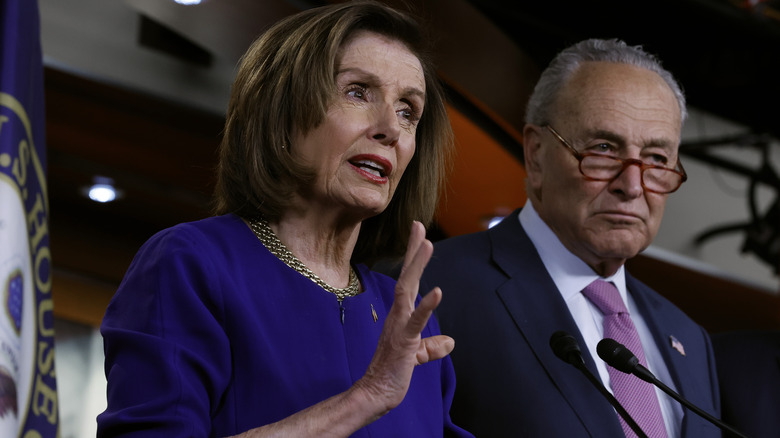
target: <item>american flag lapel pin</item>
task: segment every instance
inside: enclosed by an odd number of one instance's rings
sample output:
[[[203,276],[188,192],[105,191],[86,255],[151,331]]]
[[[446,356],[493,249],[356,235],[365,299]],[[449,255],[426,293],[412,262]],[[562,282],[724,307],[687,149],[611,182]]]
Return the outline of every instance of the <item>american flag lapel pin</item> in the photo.
[[[683,344],[675,337],[671,334],[669,338],[670,339],[670,343],[672,348],[679,352],[682,356],[686,356],[686,355]]]

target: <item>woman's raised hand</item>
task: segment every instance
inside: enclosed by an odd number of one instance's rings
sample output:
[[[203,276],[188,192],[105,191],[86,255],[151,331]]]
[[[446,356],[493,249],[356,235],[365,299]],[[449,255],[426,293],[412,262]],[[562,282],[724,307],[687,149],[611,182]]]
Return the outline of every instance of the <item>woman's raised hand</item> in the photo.
[[[364,389],[377,403],[383,403],[386,410],[382,414],[400,404],[408,389],[414,367],[443,357],[450,353],[454,347],[454,339],[444,335],[422,338],[421,333],[433,312],[441,301],[442,293],[438,286],[424,297],[415,309],[415,303],[418,293],[420,278],[433,252],[433,244],[425,238],[425,230],[422,224],[414,221],[403,265],[395,290],[394,303],[387,316],[378,344],[377,349],[365,375],[355,385]]]

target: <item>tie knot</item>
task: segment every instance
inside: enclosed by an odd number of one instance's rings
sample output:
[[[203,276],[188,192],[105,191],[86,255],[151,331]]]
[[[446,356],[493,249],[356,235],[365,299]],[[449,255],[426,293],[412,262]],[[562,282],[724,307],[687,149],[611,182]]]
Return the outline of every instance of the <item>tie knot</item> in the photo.
[[[624,303],[617,288],[613,283],[598,279],[585,287],[582,292],[585,296],[594,304],[599,308],[603,315],[612,315],[620,313],[628,313]]]

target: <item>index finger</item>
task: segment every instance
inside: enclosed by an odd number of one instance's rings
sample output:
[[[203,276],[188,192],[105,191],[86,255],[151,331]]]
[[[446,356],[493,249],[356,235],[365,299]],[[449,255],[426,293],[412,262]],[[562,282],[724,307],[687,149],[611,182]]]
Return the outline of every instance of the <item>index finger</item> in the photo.
[[[419,247],[425,239],[425,230],[423,225],[418,221],[413,221],[407,245],[402,271],[410,264]]]
[[[421,223],[414,221],[410,235],[409,244],[402,269],[399,275],[396,287],[396,295],[408,295],[411,304],[413,304],[419,285],[420,278],[425,268],[433,253],[433,244],[425,238],[425,229]]]

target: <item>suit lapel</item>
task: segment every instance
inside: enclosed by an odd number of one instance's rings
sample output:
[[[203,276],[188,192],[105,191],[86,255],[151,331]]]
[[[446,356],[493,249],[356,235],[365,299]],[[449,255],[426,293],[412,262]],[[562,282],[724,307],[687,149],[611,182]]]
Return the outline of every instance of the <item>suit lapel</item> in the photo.
[[[603,436],[605,430],[621,430],[611,406],[601,396],[593,397],[596,390],[582,373],[555,356],[549,344],[549,339],[554,332],[562,330],[576,337],[580,345],[586,345],[564,301],[527,235],[520,224],[516,211],[498,225],[488,231],[491,240],[493,261],[508,277],[507,281],[496,290],[498,297],[502,301],[515,325],[525,339],[536,358],[558,388],[563,397],[593,436]],[[584,352],[583,357],[589,370],[597,375],[595,364],[588,353]],[[615,418],[614,425],[605,424],[604,418]],[[604,403],[594,403],[595,399]]]
[[[661,309],[666,306],[659,298],[650,293],[647,287],[637,280],[627,274],[626,278],[627,286],[655,341],[666,364],[675,388],[676,392],[689,400],[692,394],[701,393],[705,388],[695,388],[695,382],[699,380],[692,373],[694,372],[684,352],[685,335],[691,331],[681,326],[676,319],[661,317],[668,314],[668,309]],[[699,433],[691,429],[691,422],[687,420],[692,414],[686,411],[683,418],[681,432],[683,436],[695,435]],[[663,382],[667,384],[671,382]]]
[[[646,287],[627,273],[626,278],[627,287],[640,311],[668,367],[678,393],[685,393],[686,383],[693,380],[689,374],[691,371],[686,362],[686,356],[678,349],[685,347],[681,344],[675,348],[673,341],[688,331],[680,326],[672,319],[659,316],[668,313],[661,309],[665,305],[659,299],[648,292]]]

